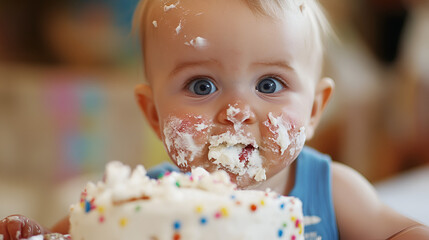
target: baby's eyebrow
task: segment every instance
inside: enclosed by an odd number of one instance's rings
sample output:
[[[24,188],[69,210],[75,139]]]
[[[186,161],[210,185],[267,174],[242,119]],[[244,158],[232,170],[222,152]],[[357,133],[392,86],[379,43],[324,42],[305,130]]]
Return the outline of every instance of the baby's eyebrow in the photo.
[[[176,65],[169,75],[171,77],[182,71],[187,68],[190,68],[198,66],[216,65],[220,66],[221,64],[218,60],[214,59],[210,59],[208,60],[189,61],[187,61],[181,62],[177,64]]]
[[[256,62],[251,65],[258,66],[256,65],[269,66],[275,66],[280,67],[286,69],[290,71],[294,71],[295,70],[288,62],[284,61],[264,61],[260,62]]]

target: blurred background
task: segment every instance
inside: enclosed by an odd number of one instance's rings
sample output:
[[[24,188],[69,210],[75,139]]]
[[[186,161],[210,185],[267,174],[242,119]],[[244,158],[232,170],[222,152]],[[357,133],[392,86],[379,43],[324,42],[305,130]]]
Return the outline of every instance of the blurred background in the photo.
[[[0,219],[14,213],[22,213],[49,227],[68,213],[69,204],[78,201],[79,194],[87,180],[100,180],[105,163],[112,160],[120,160],[132,166],[143,164],[148,168],[168,159],[162,145],[147,126],[134,99],[133,90],[135,85],[143,81],[140,50],[137,41],[130,32],[133,13],[138,0],[62,0],[16,1],[0,0]],[[359,171],[376,186],[382,200],[406,215],[429,224],[429,122],[429,3],[424,0],[321,0],[327,11],[339,40],[328,41],[327,46],[325,74],[333,78],[337,86],[336,91],[314,139],[308,144]],[[403,204],[411,199],[412,204]]]

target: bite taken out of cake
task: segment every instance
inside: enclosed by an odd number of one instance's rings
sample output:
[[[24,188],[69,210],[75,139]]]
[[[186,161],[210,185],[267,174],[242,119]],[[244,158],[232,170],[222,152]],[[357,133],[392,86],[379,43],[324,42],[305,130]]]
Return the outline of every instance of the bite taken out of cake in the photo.
[[[283,196],[269,190],[264,191],[248,190],[237,190],[235,185],[231,182],[227,173],[219,171],[210,174],[202,168],[196,168],[190,173],[167,172],[157,180],[148,178],[144,166],[137,166],[132,172],[130,167],[118,162],[112,162],[107,165],[104,180],[96,183],[88,183],[81,195],[80,202],[70,206],[70,232],[73,240],[118,240],[122,239],[133,240],[172,240],[221,239],[232,240],[241,239],[245,240],[258,239],[303,239],[303,217],[300,200],[296,198]]]

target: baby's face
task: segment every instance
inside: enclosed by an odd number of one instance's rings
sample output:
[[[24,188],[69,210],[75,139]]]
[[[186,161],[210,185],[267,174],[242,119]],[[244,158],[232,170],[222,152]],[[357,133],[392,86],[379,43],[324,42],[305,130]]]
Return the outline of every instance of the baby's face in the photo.
[[[310,37],[310,27],[308,21],[298,12],[286,12],[283,18],[277,19],[252,12],[244,2],[239,0],[182,0],[165,4],[157,1],[151,7],[150,14],[144,26],[146,33],[144,48],[146,73],[152,93],[151,98],[156,113],[152,120],[159,126],[157,130],[165,145],[171,158],[182,170],[188,170],[192,167],[201,166],[210,171],[218,169],[226,170],[241,188],[271,177],[290,164],[297,156],[302,148],[307,137],[312,135],[314,126],[311,121],[316,85],[321,63],[319,50],[312,47],[313,41]]]

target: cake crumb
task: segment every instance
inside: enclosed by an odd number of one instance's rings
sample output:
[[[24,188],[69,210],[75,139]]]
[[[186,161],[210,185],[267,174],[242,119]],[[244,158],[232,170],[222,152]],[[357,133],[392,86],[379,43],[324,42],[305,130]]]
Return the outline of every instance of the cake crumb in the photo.
[[[177,6],[180,2],[179,0],[178,2],[174,4],[166,5],[164,7],[164,12],[166,12],[177,7]]]
[[[182,28],[182,19],[179,23],[179,25],[177,26],[175,30],[176,30],[176,32],[177,36],[180,32]]]
[[[193,39],[188,42],[185,42],[185,45],[192,46],[196,48],[202,48],[207,46],[208,44],[207,40],[201,37],[197,37]]]

